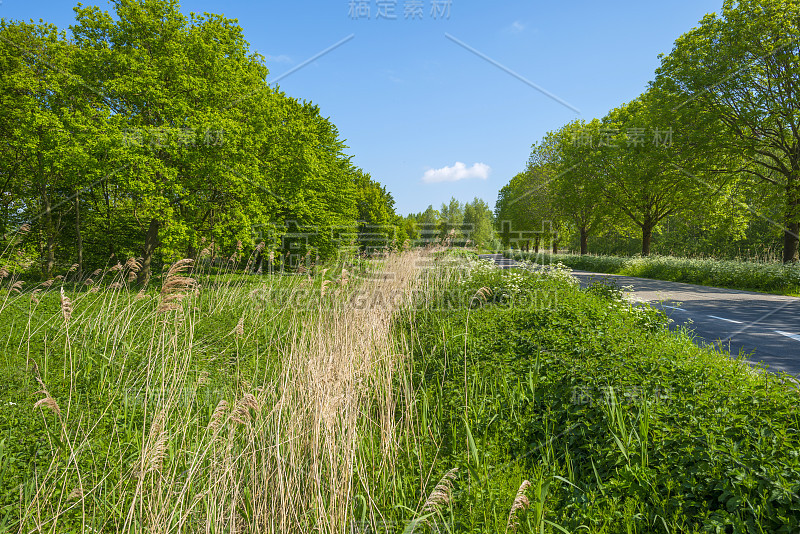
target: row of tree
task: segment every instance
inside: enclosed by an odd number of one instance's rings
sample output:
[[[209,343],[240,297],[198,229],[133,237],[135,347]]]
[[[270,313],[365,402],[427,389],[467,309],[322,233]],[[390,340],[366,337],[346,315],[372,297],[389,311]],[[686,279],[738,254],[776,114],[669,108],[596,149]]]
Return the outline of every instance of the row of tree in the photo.
[[[800,0],[726,0],[720,15],[707,15],[696,28],[680,37],[669,55],[661,57],[661,64],[645,93],[633,101],[612,110],[602,119],[572,122],[548,134],[533,147],[525,172],[514,177],[500,192],[496,206],[496,220],[524,230],[540,229],[546,221],[555,242],[574,233],[582,254],[589,252],[589,237],[637,229],[641,239],[641,254],[650,254],[654,236],[670,221],[679,222],[688,239],[693,234],[714,234],[719,239],[753,245],[780,239],[783,262],[798,262],[798,233],[800,229],[800,40]]]
[[[470,202],[462,203],[453,197],[448,203],[443,203],[438,211],[431,205],[423,212],[408,215],[405,219],[405,231],[414,244],[421,245],[442,243],[452,246],[462,246],[478,248],[492,248],[495,240],[494,221],[493,213],[485,201],[476,197]]]
[[[405,240],[391,195],[367,174],[353,166],[335,126],[314,105],[291,98],[268,84],[265,60],[251,51],[236,21],[212,14],[184,16],[176,0],[112,0],[113,13],[78,5],[70,38],[50,24],[0,20],[0,231],[7,250],[10,239],[17,240],[17,263],[32,256],[45,278],[50,278],[58,265],[76,264],[79,270],[129,258],[141,258],[140,282],[150,277],[151,263],[178,257],[195,257],[203,251],[220,258],[253,250],[306,257],[310,251],[327,257],[344,248]]]

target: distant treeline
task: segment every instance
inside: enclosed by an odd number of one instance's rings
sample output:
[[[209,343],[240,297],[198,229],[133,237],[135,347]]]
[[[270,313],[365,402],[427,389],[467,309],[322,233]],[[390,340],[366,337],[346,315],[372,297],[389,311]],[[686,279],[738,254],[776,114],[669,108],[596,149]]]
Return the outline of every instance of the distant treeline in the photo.
[[[390,193],[367,174],[355,167],[335,126],[313,104],[293,99],[268,83],[264,58],[251,51],[236,20],[210,14],[184,16],[174,0],[113,0],[113,13],[78,5],[69,37],[51,24],[1,20],[0,29],[0,244],[4,250],[0,263],[50,278],[59,269],[87,270],[130,258],[140,258],[139,281],[149,278],[152,265],[205,253],[218,259],[256,251],[285,262],[287,257],[329,257],[344,249],[363,251],[372,247],[400,246],[408,239]]]
[[[570,243],[582,253],[597,252],[642,253],[764,257],[773,254],[788,262],[798,261],[798,233],[800,229],[800,53],[800,2],[791,0],[725,2],[720,15],[707,15],[695,28],[678,38],[671,53],[661,57],[661,64],[646,91],[636,99],[613,110],[601,119],[574,121],[550,133],[534,145],[525,171],[515,176],[499,193],[495,218],[511,227],[503,236],[506,245],[525,248],[546,234],[548,241]],[[639,246],[633,245],[631,237],[638,235]]]
[[[493,213],[485,201],[476,197],[472,201],[463,203],[453,197],[448,203],[443,203],[438,211],[430,204],[425,211],[408,215],[403,222],[403,229],[414,245],[438,244],[451,246],[484,249],[493,249],[499,247],[493,227],[494,223]]]

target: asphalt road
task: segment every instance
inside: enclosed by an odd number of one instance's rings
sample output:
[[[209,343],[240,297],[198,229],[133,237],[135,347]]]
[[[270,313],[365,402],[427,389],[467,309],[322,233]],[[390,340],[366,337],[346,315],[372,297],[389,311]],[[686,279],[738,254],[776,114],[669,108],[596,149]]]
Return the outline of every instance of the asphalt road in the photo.
[[[763,364],[773,371],[782,371],[800,377],[800,298],[790,297],[672,282],[615,275],[573,271],[584,287],[596,280],[613,281],[621,287],[630,286],[625,295],[632,301],[649,303],[664,310],[675,322],[673,326],[683,325],[690,321],[698,344],[715,344],[727,350],[734,356],[743,352],[749,361]],[[495,260],[501,268],[514,268],[515,261],[487,254],[485,258]]]

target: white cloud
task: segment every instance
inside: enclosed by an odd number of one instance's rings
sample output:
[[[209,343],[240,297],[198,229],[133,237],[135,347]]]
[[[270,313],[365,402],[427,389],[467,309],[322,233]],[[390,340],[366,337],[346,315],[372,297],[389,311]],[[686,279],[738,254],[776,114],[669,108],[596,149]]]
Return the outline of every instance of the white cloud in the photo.
[[[446,166],[439,169],[430,169],[425,172],[421,180],[426,183],[453,182],[475,178],[486,180],[491,172],[491,168],[487,165],[483,163],[475,163],[469,169],[463,162],[456,162],[452,167]]]
[[[280,63],[290,63],[293,61],[289,56],[281,54],[283,55],[272,56],[274,55],[265,55],[264,57],[267,62]]]
[[[518,21],[514,21],[511,25],[509,29],[512,33],[520,33],[525,30],[526,27],[522,22]]]

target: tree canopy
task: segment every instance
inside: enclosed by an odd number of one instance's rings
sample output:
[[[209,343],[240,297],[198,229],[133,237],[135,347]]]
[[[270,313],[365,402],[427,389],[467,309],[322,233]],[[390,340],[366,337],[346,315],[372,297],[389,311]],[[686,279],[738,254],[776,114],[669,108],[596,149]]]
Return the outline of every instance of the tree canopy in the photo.
[[[782,237],[781,255],[784,262],[798,261],[798,233],[800,229],[800,80],[800,4],[795,0],[725,0],[721,13],[706,15],[696,28],[677,38],[671,54],[661,56],[661,64],[644,94],[609,111],[605,117],[588,121],[574,121],[548,134],[532,147],[526,171],[513,177],[497,196],[497,222],[512,221],[515,226],[532,227],[544,219],[569,223],[565,231],[576,235],[581,253],[589,252],[589,235],[638,232],[643,256],[651,253],[653,239],[665,224],[684,232],[683,238],[711,233],[717,235],[715,249],[732,249],[725,241],[755,247],[769,246],[778,231]],[[526,202],[515,201],[525,194]]]
[[[213,261],[230,258],[235,252],[259,251],[284,257],[334,256],[343,246],[363,250],[397,245],[398,237],[408,236],[402,220],[394,213],[394,200],[384,187],[353,165],[337,129],[315,104],[296,100],[269,84],[269,71],[263,57],[252,51],[236,20],[209,13],[184,15],[175,0],[112,0],[112,12],[78,5],[69,36],[50,24],[1,20],[0,25],[0,134],[0,229],[6,238],[25,225],[24,256],[19,261],[49,279],[57,266],[76,264],[77,270],[138,257],[140,283],[151,277],[151,264],[207,253]],[[368,225],[380,228],[380,239],[365,230]]]

